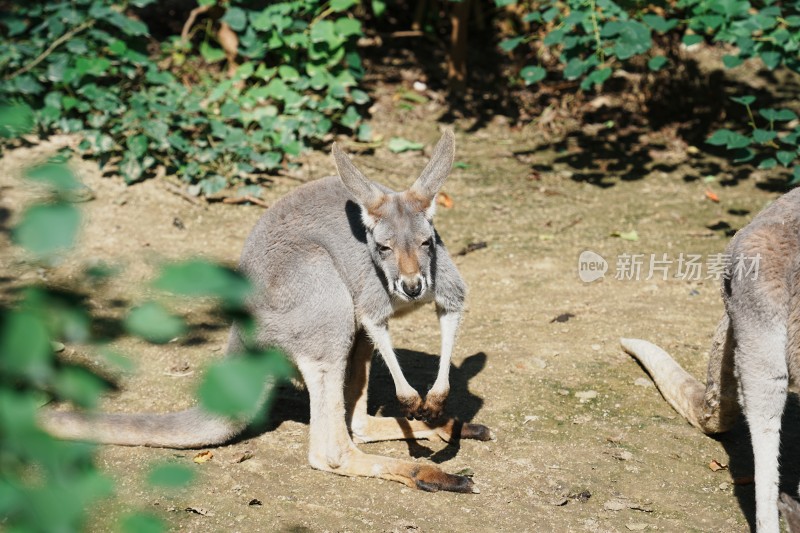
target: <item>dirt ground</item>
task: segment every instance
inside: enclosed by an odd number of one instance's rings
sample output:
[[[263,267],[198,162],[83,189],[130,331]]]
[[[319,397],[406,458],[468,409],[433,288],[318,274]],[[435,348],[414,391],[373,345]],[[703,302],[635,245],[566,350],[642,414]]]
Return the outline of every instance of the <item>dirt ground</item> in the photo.
[[[103,446],[98,449],[98,464],[115,481],[117,493],[94,511],[89,531],[109,531],[119,516],[134,508],[154,513],[177,531],[726,531],[747,531],[753,505],[752,465],[745,427],[717,441],[704,436],[676,416],[634,361],[619,349],[619,336],[643,337],[661,345],[697,376],[704,376],[709,339],[722,309],[716,280],[676,278],[679,254],[702,254],[703,279],[712,254],[722,252],[731,234],[778,195],[767,172],[736,179],[721,160],[687,146],[674,137],[651,135],[636,152],[626,151],[613,127],[593,123],[554,143],[533,126],[512,129],[500,118],[472,132],[469,121],[456,122],[459,162],[445,188],[455,205],[439,209],[436,226],[453,255],[472,243],[485,242],[487,247],[454,258],[470,289],[469,306],[454,356],[449,413],[490,426],[498,436],[495,442],[394,442],[363,445],[368,452],[437,463],[449,473],[470,469],[481,494],[423,493],[386,480],[344,478],[312,470],[307,464],[307,397],[287,389],[273,409],[271,424],[213,451],[213,460],[194,465],[194,451]],[[264,209],[258,206],[194,205],[153,180],[128,188],[87,160],[72,164],[96,198],[82,205],[85,219],[80,247],[58,267],[42,270],[32,265],[3,238],[0,271],[3,289],[42,278],[68,286],[84,266],[103,262],[119,268],[119,277],[92,293],[91,303],[100,315],[119,316],[139,301],[161,295],[144,284],[165,261],[199,255],[234,264],[247,234]],[[174,300],[169,304],[199,328],[189,337],[158,348],[124,337],[113,346],[136,361],[136,370],[120,377],[121,390],[103,401],[104,410],[125,412],[166,411],[189,406],[204,365],[222,354],[227,329],[200,303]],[[411,382],[424,390],[436,373],[439,327],[430,308],[393,322],[394,341]],[[36,193],[18,179],[22,167],[50,155],[64,138],[7,152],[0,162],[0,206],[12,212],[7,227]],[[423,142],[428,152],[439,135],[434,108],[404,111],[384,97],[376,111],[389,117],[373,127],[384,139],[397,135]],[[426,162],[426,153],[392,154],[384,147],[354,157],[369,177],[398,189],[410,183]],[[151,488],[144,482],[151,465],[166,461],[192,466],[199,476],[189,488],[173,491]],[[312,153],[293,177],[279,177],[263,192],[269,204],[301,182],[332,173],[333,165],[325,154]],[[371,383],[371,409],[390,414],[398,410],[388,372],[378,358]],[[586,249],[598,253],[610,263],[604,279],[585,284],[578,277],[578,255]],[[614,279],[620,254],[645,254],[640,280]],[[648,278],[649,254],[668,254],[670,279]],[[797,486],[798,473],[783,472],[787,490]],[[92,361],[98,359],[85,347],[67,347]],[[799,447],[785,441],[785,457]],[[719,204],[706,197],[707,188],[719,196]],[[730,466],[714,472],[711,461]],[[251,459],[235,462],[246,450]]]

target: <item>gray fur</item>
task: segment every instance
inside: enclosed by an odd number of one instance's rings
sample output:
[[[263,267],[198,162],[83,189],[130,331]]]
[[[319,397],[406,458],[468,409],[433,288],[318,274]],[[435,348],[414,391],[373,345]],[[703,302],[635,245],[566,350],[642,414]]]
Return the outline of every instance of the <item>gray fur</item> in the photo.
[[[339,174],[301,186],[274,204],[258,221],[245,243],[239,267],[256,288],[250,309],[257,321],[256,342],[263,347],[278,346],[292,359],[303,375],[311,400],[311,443],[308,457],[314,467],[349,475],[374,475],[413,484],[417,471],[412,465],[398,465],[357,452],[346,427],[344,392],[346,375],[356,339],[367,335],[381,352],[394,377],[398,395],[413,416],[438,416],[449,387],[447,376],[451,352],[464,304],[466,286],[430,221],[428,211],[452,164],[454,147],[452,132],[447,132],[436,147],[432,161],[410,191],[396,192],[368,181],[336,145],[332,151]],[[40,420],[45,428],[60,437],[120,444],[174,447],[196,447],[222,443],[242,430],[244,424],[222,419],[197,408],[177,414],[121,415],[44,412]],[[399,369],[388,335],[387,321],[398,313],[408,311],[434,301],[442,326],[442,354],[439,376],[425,402],[408,384]],[[472,481],[443,474],[442,490],[471,491]],[[228,354],[239,352],[240,338],[235,325],[230,334]],[[425,471],[431,480],[440,478],[432,467]]]
[[[726,311],[715,336],[708,368],[708,382],[705,388],[659,348],[645,341],[622,338],[623,348],[642,362],[667,400],[694,425],[706,433],[716,433],[729,430],[738,415],[740,404],[749,425],[754,453],[756,493],[756,523],[758,532],[778,532],[779,526],[777,505],[779,476],[778,463],[781,419],[789,387],[797,391],[800,375],[800,236],[800,189],[795,189],[775,201],[735,235],[727,248],[728,260],[722,286],[722,295]],[[757,253],[760,258],[757,278],[738,274]],[[733,401],[735,387],[738,392],[738,404]]]

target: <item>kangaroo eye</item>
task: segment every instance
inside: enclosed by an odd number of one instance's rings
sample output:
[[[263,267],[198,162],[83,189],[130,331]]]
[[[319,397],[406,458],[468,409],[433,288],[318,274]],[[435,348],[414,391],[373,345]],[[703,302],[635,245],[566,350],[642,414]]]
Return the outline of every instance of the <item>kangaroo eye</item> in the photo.
[[[383,254],[386,254],[392,251],[391,247],[385,245],[379,244],[377,246],[379,252]]]
[[[433,243],[432,238],[428,238],[427,240],[423,241],[422,246],[424,247],[428,247],[432,246]]]

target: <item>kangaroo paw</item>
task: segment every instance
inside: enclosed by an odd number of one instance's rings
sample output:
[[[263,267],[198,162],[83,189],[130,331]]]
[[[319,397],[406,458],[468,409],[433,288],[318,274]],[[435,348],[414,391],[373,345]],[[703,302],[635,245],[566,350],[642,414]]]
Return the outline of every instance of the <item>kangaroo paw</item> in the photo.
[[[416,396],[398,397],[401,407],[406,418],[413,419],[421,418],[420,414],[423,406],[423,401],[419,395],[414,395]]]

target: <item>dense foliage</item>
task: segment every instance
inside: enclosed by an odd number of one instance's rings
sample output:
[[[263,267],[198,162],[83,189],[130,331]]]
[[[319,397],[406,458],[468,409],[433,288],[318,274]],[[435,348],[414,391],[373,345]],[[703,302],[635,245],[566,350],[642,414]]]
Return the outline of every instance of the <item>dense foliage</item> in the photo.
[[[146,25],[136,15],[154,0],[115,2],[108,0],[79,0],[72,2],[14,2],[14,10],[0,15],[0,98],[23,100],[34,108],[38,132],[82,132],[84,139],[79,148],[104,162],[116,163],[125,180],[132,183],[158,171],[159,167],[193,185],[196,193],[212,194],[230,182],[245,187],[261,173],[279,168],[286,155],[297,155],[304,147],[323,141],[335,123],[368,138],[358,106],[368,102],[367,94],[355,88],[363,72],[354,42],[361,33],[361,22],[344,13],[354,2],[350,0],[293,0],[250,9],[248,1],[231,1],[219,19],[208,18],[196,23],[185,36],[169,35],[157,42]],[[233,32],[235,55],[228,58],[218,42],[222,24]],[[200,6],[212,7],[214,1],[200,0]],[[245,192],[257,195],[256,188]]]
[[[93,445],[63,441],[51,437],[36,426],[36,411],[51,400],[67,401],[81,408],[93,409],[108,383],[84,367],[59,360],[55,354],[67,345],[80,345],[106,358],[108,364],[127,367],[126,359],[103,348],[111,339],[102,333],[110,328],[100,328],[79,286],[83,283],[96,289],[110,273],[108,269],[94,268],[71,291],[40,284],[20,287],[16,299],[0,302],[0,523],[6,531],[46,532],[82,530],[89,504],[111,493],[112,481],[98,471],[93,462]],[[48,163],[28,170],[27,178],[48,186],[50,197],[27,208],[12,231],[14,241],[27,250],[34,262],[50,263],[71,249],[79,229],[80,213],[69,201],[69,194],[79,184],[67,167],[59,163]],[[292,373],[285,359],[276,352],[251,347],[238,356],[213,365],[206,374],[198,392],[201,403],[209,410],[231,417],[251,417],[262,396],[269,375],[279,379]],[[225,315],[251,329],[244,303],[250,292],[250,283],[230,269],[202,261],[190,261],[165,267],[153,286],[174,294],[215,298]],[[157,301],[147,301],[132,309],[112,330],[121,330],[152,343],[164,343],[187,332],[186,324]],[[32,121],[30,108],[0,106],[0,133],[7,136],[22,133]],[[155,484],[173,486],[189,481],[192,472],[179,464],[156,466],[149,479]],[[158,519],[137,512],[124,518],[125,531],[161,531]]]
[[[520,3],[523,27],[519,34],[503,40],[499,46],[508,52],[539,51],[546,48],[559,59],[561,73],[566,80],[580,80],[583,91],[598,88],[619,68],[638,69],[636,62],[655,72],[681,58],[670,49],[668,36],[678,37],[685,48],[704,42],[714,43],[724,47],[723,65],[727,68],[736,68],[749,58],[758,58],[770,71],[783,67],[800,73],[800,2],[732,0],[680,0],[668,3],[656,2],[635,3],[609,0],[534,0]],[[784,126],[798,117],[790,109],[750,109],[755,100],[751,95],[738,95],[734,100],[747,106],[749,132],[744,134],[725,129],[715,132],[709,140],[710,144],[724,146],[733,151],[734,162],[745,163],[758,158],[758,167],[768,169],[779,165],[790,168],[797,162],[800,130],[796,122],[790,127]],[[537,62],[524,66],[518,73],[526,85],[539,82],[549,74],[545,66]],[[499,6],[516,5],[518,0],[495,0]],[[793,183],[800,183],[800,165],[794,167]]]

